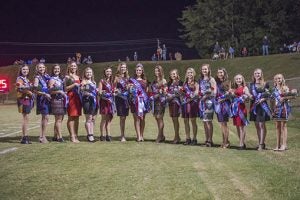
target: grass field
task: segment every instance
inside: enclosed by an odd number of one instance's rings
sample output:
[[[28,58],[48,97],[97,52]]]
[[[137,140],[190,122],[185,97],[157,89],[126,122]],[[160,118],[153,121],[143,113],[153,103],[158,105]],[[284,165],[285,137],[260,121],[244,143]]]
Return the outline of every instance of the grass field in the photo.
[[[0,199],[296,199],[300,198],[299,142],[300,138],[299,131],[300,112],[293,113],[293,119],[288,124],[289,135],[288,140],[289,151],[281,152],[275,152],[271,149],[275,146],[275,133],[273,121],[268,123],[267,150],[262,152],[255,151],[257,140],[253,123],[247,129],[247,151],[239,151],[234,147],[239,144],[234,127],[230,126],[230,140],[233,147],[229,150],[216,147],[208,148],[201,145],[195,146],[173,145],[168,142],[158,144],[154,142],[157,131],[154,118],[149,113],[146,118],[145,142],[139,143],[134,141],[133,121],[131,116],[127,119],[126,131],[129,141],[122,143],[118,141],[119,131],[117,118],[113,119],[112,134],[115,140],[110,143],[104,142],[86,143],[83,117],[80,123],[80,144],[69,143],[64,120],[63,134],[67,142],[62,144],[54,142],[43,144],[38,143],[39,117],[34,114],[30,114],[30,134],[33,144],[29,145],[19,145],[21,116],[17,112],[16,105],[0,105],[1,112],[0,121]],[[168,141],[173,139],[173,129],[170,118],[166,112],[165,123],[165,133]],[[221,135],[218,124],[214,121],[214,142],[220,145]],[[198,120],[198,141],[203,142],[204,138],[202,121]],[[51,137],[53,129],[53,118],[51,118],[47,137]],[[184,140],[183,121],[180,121],[181,125],[180,132],[181,138]],[[97,126],[96,132],[99,136],[99,116],[96,121]],[[15,148],[9,153],[4,150]]]
[[[62,144],[54,142],[43,144],[38,144],[39,122],[40,118],[33,113],[30,116],[30,137],[32,141],[31,145],[19,145],[21,134],[21,116],[17,112],[16,104],[0,104],[0,199],[161,199],[279,199],[300,199],[300,164],[299,155],[300,151],[299,142],[300,119],[299,98],[293,103],[299,106],[293,108],[292,117],[288,124],[288,150],[284,152],[273,152],[276,142],[274,122],[267,122],[268,133],[266,142],[268,150],[260,152],[256,151],[257,139],[256,132],[253,124],[247,127],[247,133],[246,142],[248,150],[244,151],[237,150],[238,140],[235,129],[230,121],[230,141],[233,148],[223,149],[218,147],[222,139],[219,125],[214,120],[214,142],[216,146],[212,148],[207,148],[200,144],[196,146],[173,145],[170,141],[174,138],[173,126],[167,112],[165,116],[165,132],[167,143],[155,144],[157,130],[155,121],[151,114],[147,114],[145,134],[146,141],[142,143],[136,143],[132,116],[128,117],[126,124],[126,133],[128,141],[124,143],[119,142],[119,119],[114,117],[112,127],[113,142],[97,142],[93,144],[86,142],[83,117],[80,118],[80,144],[69,143],[65,119],[63,123],[63,134],[67,142]],[[231,78],[237,73],[243,73],[249,82],[254,69],[258,67],[262,68],[266,79],[271,80],[276,73],[283,73],[286,78],[300,77],[300,54],[286,54],[263,57],[251,57],[222,61],[197,60],[165,62],[160,63],[164,68],[166,73],[173,68],[178,68],[183,78],[185,69],[191,66],[197,69],[203,63],[211,63],[214,75],[218,66],[226,67]],[[15,102],[15,93],[13,89],[13,84],[18,68],[17,66],[0,67],[0,75],[6,75],[11,77],[11,91],[8,102]],[[116,65],[115,63],[96,63],[92,65],[96,80],[101,79],[103,67],[109,64]],[[148,79],[152,80],[154,62],[143,62]],[[202,122],[198,119],[198,140],[201,144],[205,141]],[[47,135],[50,140],[53,133],[53,118],[51,116]],[[288,85],[299,89],[299,78],[290,81]],[[180,120],[180,137],[185,140],[183,121]],[[100,116],[96,120],[96,135],[100,135],[99,126]],[[128,62],[130,73],[134,70],[135,62]],[[86,65],[80,65],[81,72]]]

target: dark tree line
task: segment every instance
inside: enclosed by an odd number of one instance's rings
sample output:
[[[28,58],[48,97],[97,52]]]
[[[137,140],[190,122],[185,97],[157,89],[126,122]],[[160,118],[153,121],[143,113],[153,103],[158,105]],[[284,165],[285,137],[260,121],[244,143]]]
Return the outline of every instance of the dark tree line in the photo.
[[[265,35],[270,39],[270,50],[274,53],[278,52],[280,47],[286,42],[290,42],[294,40],[300,41],[300,0],[197,0],[195,4],[182,11],[182,17],[178,19],[184,28],[178,30],[182,33],[181,37],[185,40],[188,47],[196,49],[201,57],[203,57],[211,54],[213,46],[217,40],[226,49],[231,46],[238,50],[245,46],[252,53],[258,53],[261,49],[262,40]]]

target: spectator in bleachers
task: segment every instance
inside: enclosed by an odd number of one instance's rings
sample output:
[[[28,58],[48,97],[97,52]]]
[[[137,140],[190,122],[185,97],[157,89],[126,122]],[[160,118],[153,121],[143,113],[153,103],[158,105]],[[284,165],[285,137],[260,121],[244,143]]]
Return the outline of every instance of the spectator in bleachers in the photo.
[[[222,47],[221,46],[219,53],[219,58],[222,59],[226,59],[226,53],[224,48]]]
[[[88,56],[87,59],[87,64],[92,64],[93,62],[91,56]]]
[[[40,63],[45,63],[46,62],[45,58],[41,58],[40,61]]]
[[[220,46],[217,40],[214,46],[213,53],[215,53],[219,54],[220,48]]]
[[[234,57],[234,53],[235,51],[233,47],[231,46],[230,46],[228,51],[230,56],[230,59],[233,59]]]
[[[172,52],[169,52],[169,60],[172,61],[173,59],[173,57]]]
[[[158,61],[162,59],[162,48],[159,46],[158,45],[157,52],[157,59]]]
[[[177,62],[178,61],[182,60],[182,54],[181,53],[177,51],[175,54],[175,58]]]
[[[268,55],[269,55],[269,38],[268,40],[267,36],[264,36],[262,43],[263,56]]]
[[[157,61],[157,58],[155,53],[154,53],[151,58],[152,61]]]
[[[138,61],[138,56],[137,52],[134,52],[134,56],[132,57],[134,57],[134,61]]]
[[[165,45],[166,44],[163,44],[162,53],[162,58],[165,62],[167,59],[167,49]]]
[[[248,51],[246,47],[243,47],[241,51],[241,55],[244,57],[248,56]]]

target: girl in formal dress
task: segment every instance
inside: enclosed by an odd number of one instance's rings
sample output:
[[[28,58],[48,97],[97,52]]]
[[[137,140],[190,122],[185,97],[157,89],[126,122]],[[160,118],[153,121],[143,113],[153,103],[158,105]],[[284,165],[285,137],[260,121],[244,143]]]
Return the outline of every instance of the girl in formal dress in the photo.
[[[257,133],[258,139],[258,148],[256,148],[260,151],[264,149],[265,149],[265,140],[267,132],[265,122],[270,120],[270,118],[272,114],[269,106],[267,102],[268,97],[270,93],[269,92],[269,85],[268,83],[264,81],[263,73],[261,69],[255,69],[253,75],[252,79],[252,83],[250,83],[250,87],[249,89],[252,96],[251,99],[252,99],[250,105],[250,121],[254,121]]]
[[[112,141],[112,139],[110,131],[111,124],[115,110],[114,93],[114,88],[112,72],[112,67],[108,66],[104,69],[103,73],[103,77],[100,81],[99,83],[99,87],[100,103],[99,102],[100,108],[101,119],[100,126],[100,141],[108,141],[108,142]]]
[[[246,126],[250,123],[247,119],[247,111],[245,103],[246,99],[248,99],[251,95],[247,86],[246,85],[244,77],[240,74],[239,74],[234,77],[234,83],[231,92],[235,97],[234,98],[231,106],[232,110],[233,118],[233,123],[236,127],[239,139],[239,150],[245,150],[246,148],[245,140],[246,134],[245,126]]]
[[[175,135],[173,140],[173,144],[179,144],[180,140],[179,129],[179,121],[178,119],[180,115],[181,111],[181,100],[180,96],[182,89],[183,83],[180,79],[177,68],[170,71],[169,77],[168,88],[167,99],[169,106],[169,114],[172,119]]]
[[[84,69],[81,85],[81,91],[82,99],[83,111],[85,115],[86,120],[85,123],[85,127],[87,134],[87,140],[90,142],[95,142],[94,135],[95,120],[97,113],[98,109],[97,92],[97,86],[95,81],[94,80],[94,74],[92,68],[88,67]]]
[[[205,141],[205,145],[210,148],[213,144],[213,139],[212,141],[213,133],[213,125],[212,123],[214,111],[214,102],[217,89],[215,80],[211,75],[211,70],[209,64],[203,64],[200,70],[201,70],[199,83],[200,99],[199,106],[199,110],[200,118],[202,119],[204,127],[205,136],[206,140]]]
[[[60,65],[56,64],[52,67],[51,73],[52,72],[48,85],[51,97],[51,114],[54,115],[55,119],[54,128],[54,136],[52,140],[55,141],[60,142],[64,142],[64,140],[62,136],[62,123],[64,116],[66,113],[67,100],[67,96],[64,91],[64,84],[63,79],[64,79],[61,74],[61,70]]]
[[[71,142],[75,143],[79,143],[78,136],[79,121],[79,117],[81,116],[82,105],[81,100],[80,88],[81,82],[80,78],[78,75],[78,67],[75,61],[72,61],[67,67],[67,73],[65,77],[65,90],[67,91],[67,95],[69,100],[69,103],[67,108],[68,118],[67,125],[70,136],[70,138]]]
[[[41,128],[39,138],[39,142],[42,143],[48,143],[48,141],[46,137],[46,129],[48,124],[50,109],[50,103],[51,97],[48,88],[48,81],[50,80],[50,76],[47,74],[46,67],[43,63],[40,63],[36,65],[36,74],[34,78],[34,89],[36,96],[37,94],[36,101],[36,112],[39,116],[40,113],[42,117],[41,120]]]
[[[144,141],[145,118],[146,113],[149,112],[149,99],[147,94],[148,90],[148,85],[146,77],[145,77],[143,65],[141,63],[137,63],[135,70],[135,74],[134,77],[130,78],[129,82],[130,84],[130,102],[131,112],[133,113],[134,121],[134,125],[136,133],[137,141],[140,142]]]
[[[274,76],[274,88],[272,92],[272,100],[273,120],[275,121],[277,137],[276,144],[276,148],[275,146],[274,151],[283,151],[287,150],[287,136],[288,132],[287,127],[287,123],[289,116],[291,112],[291,108],[289,104],[289,99],[294,99],[298,91],[294,90],[290,90],[287,85],[286,86],[285,80],[282,74],[278,74]]]
[[[164,128],[164,121],[163,119],[165,111],[166,102],[167,82],[164,77],[164,73],[163,68],[159,65],[157,65],[154,70],[155,78],[151,85],[151,96],[150,98],[152,102],[152,111],[157,123],[158,130],[158,134],[156,140],[157,143],[163,142],[165,141]]]
[[[185,77],[185,81],[183,85],[183,91],[182,106],[181,111],[182,109],[182,118],[185,118],[184,119],[186,138],[184,145],[196,145],[197,143],[197,126],[196,119],[199,115],[198,114],[199,107],[198,109],[198,101],[199,85],[195,79],[196,73],[194,69],[189,67],[186,71]],[[193,137],[191,140],[190,131],[190,126],[189,122],[191,121],[192,127]]]
[[[114,82],[115,88],[115,99],[117,115],[118,116],[120,117],[120,126],[121,138],[121,142],[125,142],[126,141],[125,134],[125,125],[126,117],[128,116],[129,112],[129,97],[128,86],[129,76],[127,67],[126,63],[122,62],[123,63],[120,63],[117,69]]]
[[[215,110],[219,124],[220,124],[221,128],[222,135],[223,141],[221,145],[222,148],[228,148],[230,147],[229,136],[229,131],[227,123],[232,116],[230,106],[231,102],[230,98],[229,91],[231,88],[231,84],[229,80],[228,81],[228,76],[227,72],[225,68],[220,68],[217,70],[217,74],[215,78],[217,87],[217,90],[215,102]]]
[[[22,114],[22,138],[20,143],[23,144],[31,144],[30,139],[29,141],[28,131],[29,115],[33,107],[34,101],[34,96],[32,92],[31,84],[28,78],[29,76],[29,66],[27,65],[22,65],[19,70],[17,79],[16,80],[17,100],[18,112]]]

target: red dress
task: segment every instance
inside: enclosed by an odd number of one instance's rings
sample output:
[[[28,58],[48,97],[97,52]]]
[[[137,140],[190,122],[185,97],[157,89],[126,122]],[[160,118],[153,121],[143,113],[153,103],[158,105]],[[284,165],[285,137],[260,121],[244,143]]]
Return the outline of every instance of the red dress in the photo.
[[[245,126],[245,125],[239,115],[233,117],[233,124],[236,126]],[[238,112],[241,111],[242,111],[242,114],[243,112],[245,118],[247,118],[247,111],[245,103],[239,103],[238,106]],[[242,87],[240,87],[235,90],[235,95],[238,97],[242,96],[244,93],[244,86]]]
[[[67,92],[67,95],[69,99],[68,109],[67,107],[68,116],[74,117],[81,116],[82,105],[81,102],[79,94],[80,93],[79,88],[75,87],[73,89]],[[80,83],[80,80],[76,80],[73,82],[77,83]]]
[[[113,92],[113,85],[110,83],[102,79],[101,81],[102,85],[102,91],[105,91],[105,94],[100,99],[100,108],[99,113],[103,115],[107,115],[109,114],[113,115],[114,111],[114,107]]]

